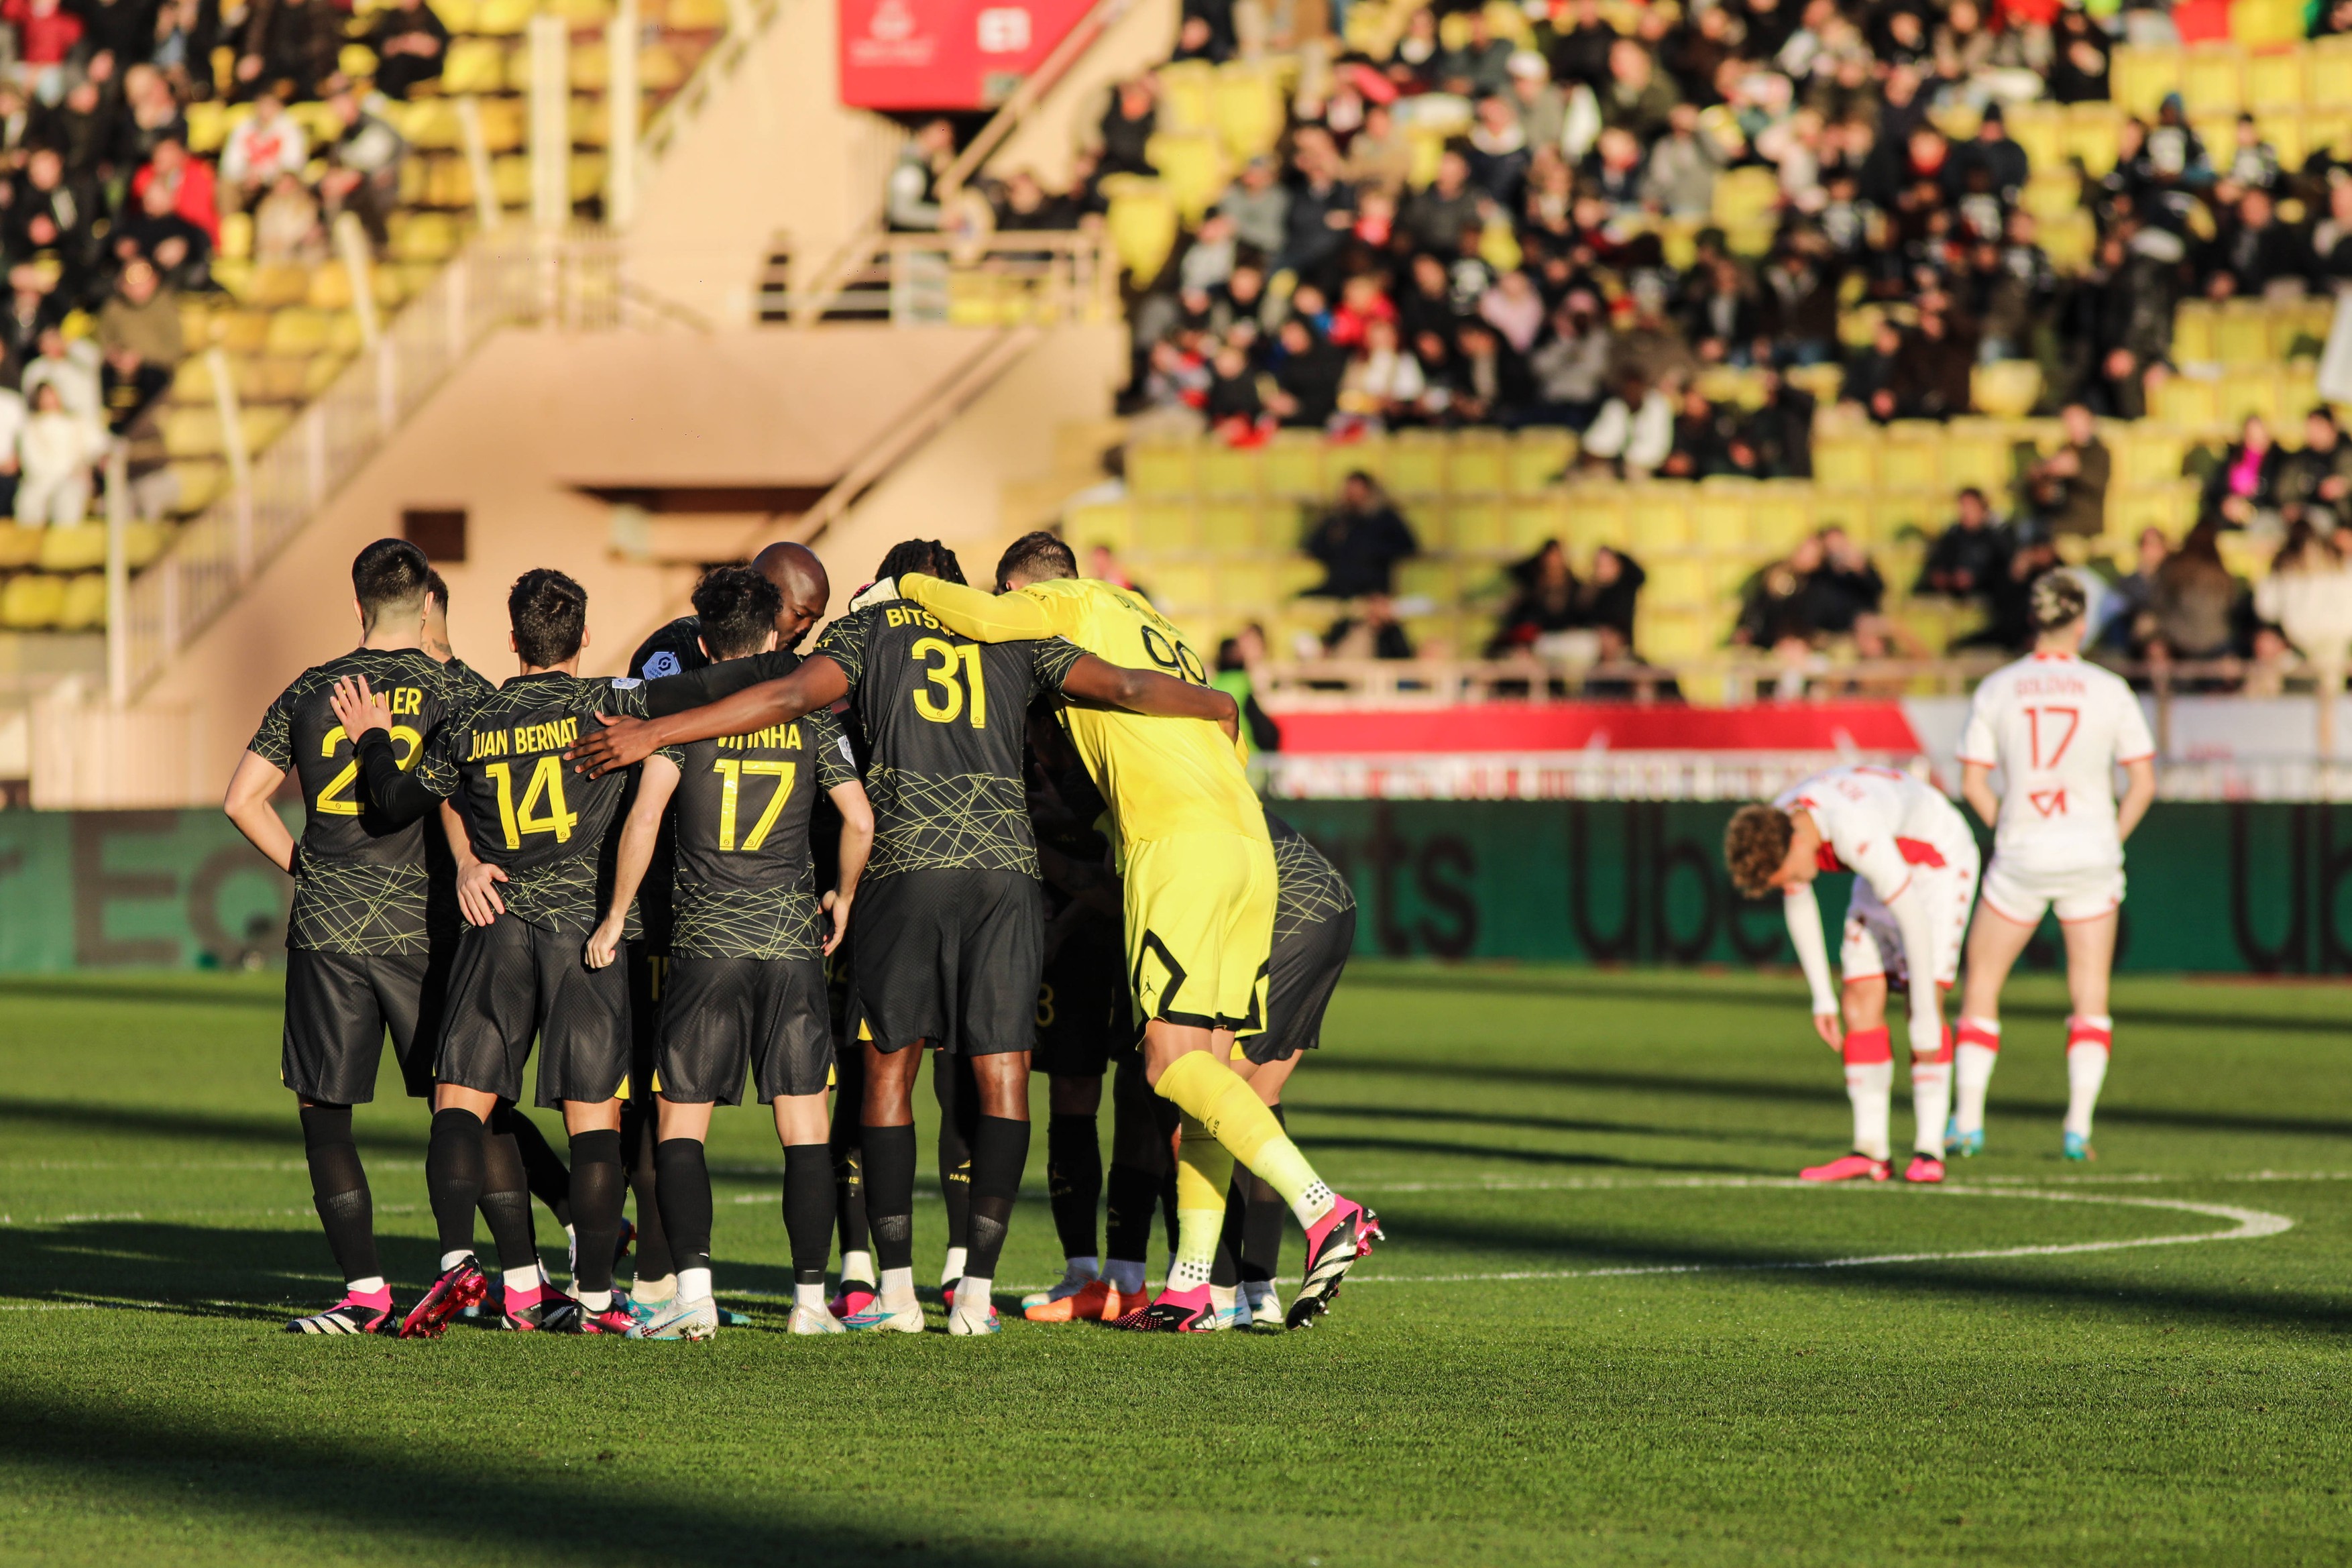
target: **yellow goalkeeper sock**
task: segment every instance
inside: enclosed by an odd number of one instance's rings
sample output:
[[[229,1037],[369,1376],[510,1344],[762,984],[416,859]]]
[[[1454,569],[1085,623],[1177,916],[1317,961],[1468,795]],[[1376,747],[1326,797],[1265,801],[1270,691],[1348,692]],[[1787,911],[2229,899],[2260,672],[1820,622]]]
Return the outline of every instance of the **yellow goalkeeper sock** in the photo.
[[[1285,1200],[1304,1228],[1320,1220],[1330,1209],[1334,1195],[1248,1084],[1208,1052],[1188,1052],[1162,1072],[1156,1090],[1200,1125],[1237,1161],[1265,1181]]]
[[[1226,1192],[1232,1179],[1234,1159],[1200,1122],[1188,1115],[1181,1118],[1182,1137],[1176,1173],[1178,1237],[1167,1285],[1169,1291],[1187,1291],[1208,1285],[1224,1224]]]

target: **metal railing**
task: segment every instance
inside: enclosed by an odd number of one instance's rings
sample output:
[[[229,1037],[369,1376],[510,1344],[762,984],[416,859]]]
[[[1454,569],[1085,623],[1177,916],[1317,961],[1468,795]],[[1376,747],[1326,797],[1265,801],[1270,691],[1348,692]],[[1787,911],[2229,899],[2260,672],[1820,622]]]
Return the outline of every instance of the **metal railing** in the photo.
[[[551,237],[511,230],[476,237],[264,451],[246,453],[233,407],[223,422],[231,485],[226,493],[178,531],[165,553],[138,575],[110,572],[108,630],[110,697],[119,704],[133,697],[231,603],[259,570],[388,440],[488,334],[506,325],[526,324],[579,332],[663,324],[668,315],[628,288],[619,242],[608,233],[585,229]],[[126,527],[118,511],[110,527]]]
[[[1105,236],[1086,230],[1002,233],[967,239],[927,233],[876,237],[861,247],[860,255],[815,294],[795,294],[787,289],[763,288],[756,305],[762,319],[887,321],[893,325],[1023,326],[1114,321],[1118,318],[1117,268]]]

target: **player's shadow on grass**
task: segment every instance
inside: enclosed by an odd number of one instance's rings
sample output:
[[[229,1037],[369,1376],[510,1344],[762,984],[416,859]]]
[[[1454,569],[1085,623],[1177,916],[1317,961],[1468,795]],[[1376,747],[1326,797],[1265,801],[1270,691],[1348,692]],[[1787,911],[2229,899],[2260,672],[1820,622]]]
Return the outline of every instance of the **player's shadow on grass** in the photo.
[[[1818,1267],[1826,1253],[1691,1242],[1670,1237],[1639,1238],[1570,1226],[1441,1217],[1432,1220],[1416,1215],[1408,1221],[1391,1216],[1391,1239],[1440,1244],[1477,1255],[1508,1257],[1516,1266],[1602,1269],[1683,1268],[1738,1274],[1797,1289],[1869,1289],[1901,1295],[1958,1295],[2179,1314],[2340,1331],[2352,1329],[2352,1311],[2342,1293],[2250,1289],[2242,1291],[2197,1285],[2166,1286],[2110,1279],[2055,1278],[2040,1270],[2080,1265],[2080,1256],[2048,1259],[1973,1259],[1832,1268]],[[1863,1246],[1849,1252],[1888,1250]],[[1451,1272],[1440,1262],[1430,1272]]]
[[[281,1437],[207,1420],[201,1409],[119,1411],[16,1391],[0,1394],[0,1446],[19,1487],[45,1469],[79,1494],[113,1482],[133,1510],[160,1503],[174,1515],[210,1512],[220,1523],[324,1529],[365,1557],[373,1542],[425,1554],[493,1559],[505,1548],[537,1561],[553,1542],[580,1542],[583,1522],[596,1533],[593,1555],[614,1562],[761,1565],[919,1559],[992,1568],[1098,1562],[1102,1553],[1083,1544],[1031,1538],[992,1521],[990,1534],[964,1533],[940,1518],[853,1521],[783,1498],[769,1509],[730,1500],[720,1489],[697,1488],[689,1498],[669,1498],[634,1481],[616,1454],[584,1441],[577,1467],[517,1463],[434,1463],[370,1433],[310,1430]],[[432,1355],[432,1348],[339,1341],[313,1344],[317,1353],[352,1357]],[[618,1519],[627,1522],[621,1534],[604,1528]]]
[[[0,1096],[0,1137],[7,1136],[10,1124],[43,1131],[260,1144],[298,1161],[302,1150],[300,1127],[289,1097],[282,1115],[257,1116],[184,1109],[167,1109],[63,1101]],[[361,1123],[353,1128],[354,1142],[363,1149],[423,1157],[427,1141],[421,1126],[414,1132],[394,1131]]]
[[[1848,1097],[1840,1086],[1633,1072],[1559,1066],[1436,1062],[1424,1059],[1354,1057],[1325,1052],[1331,1059],[1316,1063],[1317,1079],[1348,1075],[1392,1076],[1574,1091],[1631,1092],[1668,1097],[1776,1102],[1845,1110]],[[2101,1103],[2098,1113],[2102,1125],[2126,1124],[2171,1129],[2330,1137],[2352,1136],[2352,1120],[2280,1116],[2221,1110],[2204,1110]],[[2023,1100],[1996,1096],[1993,1110],[1998,1117],[2061,1119],[2066,1108],[2057,1100]],[[1305,1098],[1300,1108],[1313,1109],[1312,1098]]]
[[[224,1316],[282,1321],[296,1310],[315,1310],[331,1298],[339,1283],[322,1239],[296,1230],[199,1226],[125,1217],[12,1227],[0,1264],[0,1297],[58,1302],[129,1302],[145,1310],[196,1316]],[[429,1238],[379,1236],[381,1263],[394,1280],[428,1279],[437,1266],[437,1249]]]
[[[203,985],[165,980],[154,982],[99,977],[16,976],[0,979],[0,998],[21,998],[115,1005],[148,1004],[257,1011],[274,1015],[283,1011],[283,994],[278,987],[247,989],[227,985]]]
[[[1686,1012],[1694,1006],[1763,1005],[1786,1007],[1791,995],[1787,980],[1776,977],[1747,981],[1719,980],[1697,990],[1677,983],[1674,973],[1565,969],[1543,971],[1450,970],[1433,966],[1402,965],[1349,972],[1345,984],[1349,991],[1374,989],[1420,993],[1439,992],[1572,999],[1593,997],[1655,1003]],[[2132,1023],[2150,1026],[2242,1029],[2252,1026],[2288,1033],[2352,1036],[2352,1020],[2302,1015],[2169,1007],[2159,1005],[2136,1008]],[[2065,1003],[2005,999],[2001,1009],[2005,1018],[2063,1021],[2072,1010]]]
[[[1663,1137],[1698,1142],[1782,1143],[1796,1147],[1817,1148],[1822,1141],[1817,1135],[1751,1129],[1717,1130],[1647,1122],[1602,1121],[1470,1110],[1364,1105],[1333,1105],[1309,1100],[1288,1107],[1291,1111],[1310,1115],[1368,1120],[1456,1124],[1568,1133]]]

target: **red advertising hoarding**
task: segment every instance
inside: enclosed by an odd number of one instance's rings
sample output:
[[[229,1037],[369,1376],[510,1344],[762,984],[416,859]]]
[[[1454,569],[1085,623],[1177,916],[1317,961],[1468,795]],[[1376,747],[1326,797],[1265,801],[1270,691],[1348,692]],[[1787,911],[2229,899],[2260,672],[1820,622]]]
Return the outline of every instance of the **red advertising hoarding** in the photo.
[[[1004,100],[1088,10],[1091,0],[839,0],[840,98],[845,106],[881,110],[965,110],[989,108]]]

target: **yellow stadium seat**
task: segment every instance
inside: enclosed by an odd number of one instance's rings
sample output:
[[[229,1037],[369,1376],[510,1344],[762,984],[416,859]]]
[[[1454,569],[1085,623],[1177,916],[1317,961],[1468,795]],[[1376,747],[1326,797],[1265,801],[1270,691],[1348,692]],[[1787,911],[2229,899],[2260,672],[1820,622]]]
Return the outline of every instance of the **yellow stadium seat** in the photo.
[[[2173,362],[2183,364],[2216,363],[2221,356],[2218,345],[2219,308],[2208,301],[2192,300],[2184,301],[2176,308],[2172,350]]]
[[[2306,153],[2325,150],[2335,150],[2340,157],[2347,148],[2352,148],[2352,110],[2337,107],[2352,100],[2326,100],[2324,107],[2315,107],[2306,111],[2302,118],[2303,144]]]
[[[1129,486],[1139,498],[1152,499],[1192,496],[1196,486],[1196,444],[1188,438],[1171,441],[1139,441],[1126,449],[1126,476]]]
[[[1230,173],[1224,156],[1213,137],[1204,132],[1176,133],[1163,132],[1151,137],[1146,153],[1188,224],[1197,224],[1226,189]]]
[[[2271,313],[2261,300],[2225,300],[2219,312],[2214,333],[2215,356],[2227,368],[2263,366],[2273,363]]]
[[[1632,499],[1626,488],[1616,485],[1586,484],[1570,487],[1567,499],[1567,542],[1572,552],[1582,556],[1600,544],[1630,549],[1633,530]]]
[[[1265,449],[1263,467],[1263,484],[1269,496],[1300,499],[1319,499],[1327,493],[1325,479],[1325,443],[1319,432],[1297,429],[1279,430]]]
[[[405,220],[393,230],[393,252],[400,260],[415,263],[436,263],[445,260],[456,251],[457,229],[446,215],[420,213],[405,215]]]
[[[1204,133],[1214,130],[1215,67],[1204,60],[1170,62],[1156,72],[1160,90],[1156,123],[1161,131],[1181,133]]]
[[[1230,613],[1258,615],[1271,612],[1282,598],[1278,558],[1260,552],[1226,556],[1217,563],[1216,587],[1219,607]]]
[[[325,312],[303,309],[285,309],[271,316],[265,352],[276,355],[298,355],[320,352],[327,346],[330,319]]]
[[[37,574],[21,574],[9,579],[5,588],[0,590],[0,626],[21,630],[47,629],[55,625],[63,610],[66,584],[65,578]]]
[[[2245,51],[2233,44],[2200,44],[2188,48],[2183,56],[2180,89],[2188,111],[2192,115],[2237,113],[2245,101]]]
[[[1971,403],[1979,413],[2000,417],[2021,417],[2030,414],[2039,401],[2043,385],[2040,363],[2030,360],[2011,360],[1974,366],[1971,374]]]
[[[2226,368],[2219,386],[2220,416],[2233,426],[2250,416],[2259,416],[2274,431],[2279,429],[2283,412],[2279,377],[2272,367],[2259,365]],[[2294,416],[2300,419],[2302,410],[2294,410]]]
[[[1769,217],[1779,205],[1780,194],[1778,177],[1772,170],[1759,165],[1729,170],[1717,177],[1712,197],[1711,216],[1714,222],[1727,229],[1751,225]]]
[[[1708,609],[1669,610],[1662,607],[1645,608],[1637,629],[1637,647],[1642,656],[1654,664],[1674,666],[1703,659],[1720,645],[1721,636],[1717,624],[1727,618]]]
[[[1218,139],[1231,156],[1241,161],[1271,153],[1285,126],[1286,107],[1278,79],[1270,68],[1256,63],[1236,60],[1218,67],[1213,92],[1213,110]]]
[[[198,458],[217,455],[222,451],[221,426],[216,410],[207,406],[172,407],[162,416],[162,433],[166,451],[173,458]]]
[[[1064,517],[1064,536],[1077,551],[1084,552],[1100,545],[1123,554],[1133,549],[1131,508],[1125,502],[1098,502],[1070,508]]]
[[[1161,560],[1151,563],[1145,588],[1157,606],[1193,611],[1214,608],[1216,602],[1214,568],[1204,563]]]
[[[1447,479],[1451,494],[1483,496],[1501,494],[1509,489],[1510,442],[1502,432],[1491,430],[1467,430],[1456,435],[1451,454]]]
[[[1698,485],[1692,510],[1692,534],[1695,544],[1703,551],[1732,553],[1746,552],[1751,542],[1751,515],[1756,500],[1756,486],[1750,481],[1708,479]]]
[[[1531,427],[1520,432],[1513,443],[1509,458],[1508,487],[1514,495],[1533,496],[1557,482],[1575,458],[1577,439],[1570,431]]]
[[[1135,512],[1134,531],[1135,547],[1140,551],[1160,553],[1193,551],[1197,546],[1197,535],[1192,505],[1188,501],[1160,501],[1139,502]]]
[[[2045,224],[2040,233],[2041,243],[2054,267],[2062,272],[2080,272],[2089,266],[2095,249],[2098,237],[2095,222],[2088,212],[2078,210],[2062,218]]]
[[[1883,547],[1891,546],[1909,533],[1939,531],[1952,505],[1951,496],[1939,489],[1882,489],[1874,497],[1873,509],[1876,543]]]
[[[1857,433],[1816,437],[1813,453],[1815,479],[1823,486],[1866,489],[1877,485],[1879,441],[1874,434]]]
[[[1263,455],[1262,447],[1234,447],[1212,439],[1202,444],[1198,451],[1197,485],[1199,493],[1205,497],[1255,497],[1260,492]]]
[[[106,560],[107,531],[104,525],[86,524],[49,528],[44,531],[37,563],[44,571],[67,574],[102,567]]]
[[[2154,117],[2164,96],[2179,89],[2182,71],[2182,50],[2178,45],[2147,47],[2126,47],[2113,50],[2110,62],[2111,93],[2114,101],[2130,114],[2147,120]]]
[[[2183,374],[2168,377],[2156,391],[2148,410],[2151,416],[2166,423],[2196,426],[2210,426],[2221,420],[2219,382]]]
[[[1788,384],[1809,393],[1822,405],[1835,403],[1843,385],[1843,367],[1834,362],[1807,366],[1793,366],[1785,373],[1784,378]]]
[[[2062,219],[2079,208],[2081,196],[2080,183],[2067,172],[2044,174],[2037,171],[2021,193],[2020,205],[2038,222],[2045,224]]]
[[[2082,159],[2085,171],[2095,177],[2102,177],[2113,169],[2118,156],[2120,117],[2113,105],[2105,103],[2085,103],[2070,106],[2067,117],[2067,154]]]
[[[0,568],[14,570],[28,567],[37,562],[47,530],[39,527],[18,527],[8,520],[0,520]]]
[[[2199,488],[2195,480],[2175,479],[2155,484],[2120,485],[2110,489],[2107,504],[2106,532],[2120,540],[2131,540],[2146,528],[2156,527],[2177,541],[2195,519]]]
[[[2053,104],[2019,104],[2006,107],[2005,124],[2009,134],[2027,154],[2031,170],[2036,177],[2063,174],[2064,119],[2061,108]]]
[[[69,632],[95,629],[105,625],[107,606],[106,579],[101,572],[91,572],[74,576],[68,581],[55,624],[58,630]]]
[[[1456,563],[1450,557],[1420,557],[1399,563],[1393,583],[1399,596],[1426,599],[1442,605],[1452,605],[1459,598],[1459,585]]]
[[[1496,555],[1509,549],[1506,507],[1499,500],[1455,500],[1444,509],[1452,550],[1466,554]]]
[[[1257,551],[1266,542],[1257,503],[1254,500],[1227,500],[1203,501],[1197,513],[1201,546],[1208,551],[1220,552]]]
[[[452,95],[499,93],[506,88],[508,46],[491,37],[465,37],[452,40],[447,49],[441,83],[444,92]]]
[[[1748,529],[1750,549],[1779,553],[1790,550],[1814,525],[1816,491],[1810,482],[1799,480],[1767,480],[1755,489]]]
[[[1444,494],[1451,443],[1445,436],[1434,432],[1405,430],[1391,440],[1386,486],[1395,495],[1409,497],[1435,496]]]
[[[1123,268],[1141,286],[1158,279],[1175,243],[1179,229],[1179,212],[1173,197],[1159,181],[1138,175],[1109,175],[1100,183],[1107,199],[1106,225]]]
[[[355,300],[349,270],[338,261],[310,268],[306,281],[306,291],[300,301],[316,310],[339,310],[350,309]]]
[[[278,437],[291,422],[291,412],[284,407],[264,406],[240,410],[239,426],[250,453],[258,454]]]
[[[1820,488],[1811,493],[1809,521],[1811,528],[1822,529],[1836,527],[1868,544],[1876,542],[1876,520],[1871,490],[1850,488]],[[1794,546],[1805,530],[1799,530],[1779,546],[1784,551]]]
[[[1386,483],[1391,442],[1383,432],[1367,432],[1344,444],[1333,446],[1327,454],[1325,461],[1326,495],[1335,494],[1348,477],[1360,472],[1378,481]]]
[[[506,37],[520,36],[525,29],[535,5],[535,0],[476,0],[476,11],[473,26],[467,30],[478,34]]]
[[[458,151],[462,146],[462,128],[455,105],[446,99],[425,99],[389,107],[398,111],[397,125],[415,150],[435,152]],[[478,104],[509,101],[502,100],[477,100]]]
[[[1694,487],[1687,484],[1663,482],[1628,488],[1630,509],[1628,546],[1636,553],[1687,549],[1694,543],[1692,512]]]
[[[2300,44],[2306,33],[2303,0],[2240,0],[2231,6],[2231,26],[2232,38],[2251,48],[2276,47]]]
[[[1707,556],[1682,552],[1658,552],[1643,557],[1648,576],[1643,594],[1662,608],[1697,608],[1712,604],[1714,597],[1714,586]]]
[[[1945,484],[1942,461],[1943,427],[1929,422],[1900,421],[1887,427],[1886,437],[1879,450],[1878,483],[1883,487],[1936,489]]]
[[[1969,418],[1953,420],[1948,427],[1943,457],[1943,486],[1954,491],[1972,485],[1996,500],[2007,490],[2012,473],[2012,440],[2009,428],[2001,420]]]
[[[1563,495],[1516,499],[1507,506],[1505,527],[1507,547],[1516,553],[1531,554],[1548,541],[1558,540],[1565,543],[1570,534],[1568,499]]]
[[[2315,110],[2338,109],[2352,103],[2352,36],[2337,36],[2314,41],[2305,51],[2306,62],[2306,102]]]
[[[1294,598],[1322,582],[1325,576],[1325,570],[1320,563],[1302,554],[1294,553],[1276,556],[1276,568],[1278,596],[1283,599]]]
[[[2244,70],[2244,103],[2254,111],[2299,111],[2305,105],[2309,69],[2307,51],[2300,48],[2270,48],[2254,51],[2248,57]]]

